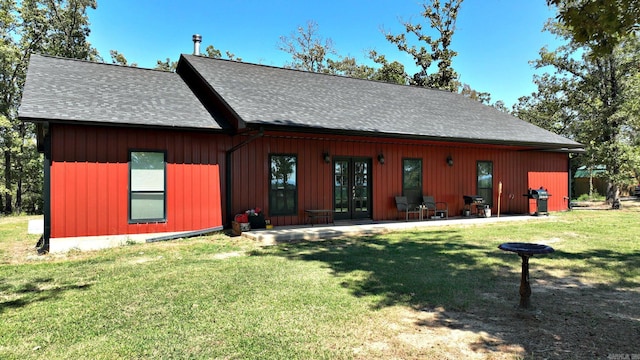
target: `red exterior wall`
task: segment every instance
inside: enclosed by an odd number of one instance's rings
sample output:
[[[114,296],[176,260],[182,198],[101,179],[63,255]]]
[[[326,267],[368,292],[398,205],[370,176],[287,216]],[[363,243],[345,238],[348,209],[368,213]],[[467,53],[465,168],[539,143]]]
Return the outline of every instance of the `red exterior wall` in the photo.
[[[393,220],[398,218],[394,197],[402,194],[402,158],[423,158],[423,192],[449,204],[450,215],[460,215],[464,206],[463,195],[476,194],[476,161],[493,161],[494,195],[492,213],[497,213],[498,181],[503,183],[501,213],[528,213],[528,199],[524,195],[529,188],[544,186],[553,195],[549,202],[549,211],[567,210],[568,205],[563,199],[568,193],[568,159],[566,154],[534,151],[524,148],[470,144],[459,144],[410,140],[383,139],[366,137],[312,135],[280,133],[266,133],[235,152],[233,156],[233,212],[238,213],[250,208],[259,207],[265,209],[268,217],[269,154],[298,154],[298,214],[291,216],[270,216],[273,225],[291,225],[305,223],[304,209],[331,209],[333,205],[333,164],[323,162],[322,155],[326,151],[332,157],[339,156],[368,157],[372,159],[373,220]],[[385,163],[381,164],[376,160],[379,153],[384,154]],[[454,166],[447,166],[446,159],[450,154],[454,161]],[[539,174],[531,179],[528,174]]]
[[[195,132],[179,132],[124,128],[51,125],[51,238],[184,231],[205,229],[222,226],[220,170],[220,153],[228,144],[228,136],[199,134]],[[167,154],[166,183],[166,222],[145,224],[128,224],[128,185],[129,177],[128,150],[165,150]]]
[[[567,210],[568,182],[568,163],[566,154],[532,151],[524,148],[333,135],[321,135],[269,132],[246,143],[256,133],[233,136],[200,132],[64,125],[50,125],[51,143],[51,238],[201,230],[229,223],[233,215],[260,206],[275,226],[304,224],[304,209],[331,209],[333,205],[333,164],[324,162],[322,155],[371,158],[372,206],[372,220],[393,220],[398,218],[394,197],[402,193],[402,158],[419,158],[423,160],[423,192],[449,204],[450,216],[460,215],[463,207],[463,195],[476,194],[476,161],[493,161],[494,215],[497,211],[498,181],[503,183],[501,213],[528,213],[527,189],[543,186],[550,192],[549,211]],[[167,221],[162,223],[128,224],[128,150],[163,150],[167,152]],[[269,216],[269,154],[297,154],[298,213],[290,216]],[[225,153],[237,144],[239,148],[232,153],[232,183],[229,190],[226,184]],[[226,213],[226,192],[231,191],[231,214]],[[384,154],[385,164],[379,164],[377,154]],[[450,155],[455,165],[448,166],[445,159]]]

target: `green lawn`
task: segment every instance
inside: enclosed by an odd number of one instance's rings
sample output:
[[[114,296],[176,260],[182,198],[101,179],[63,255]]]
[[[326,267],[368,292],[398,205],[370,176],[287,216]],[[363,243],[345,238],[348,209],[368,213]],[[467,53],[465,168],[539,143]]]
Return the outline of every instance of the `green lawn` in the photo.
[[[275,359],[420,358],[448,354],[447,350],[417,348],[389,340],[386,347],[368,346],[396,336],[394,328],[383,324],[399,322],[398,312],[440,308],[444,312],[482,317],[482,309],[501,307],[510,312],[517,302],[520,260],[516,255],[497,250],[499,243],[511,241],[545,242],[557,249],[554,254],[531,258],[532,302],[549,314],[555,310],[543,308],[552,292],[537,292],[536,285],[556,284],[558,289],[553,295],[561,304],[573,299],[563,289],[567,282],[608,294],[632,293],[626,320],[612,325],[628,327],[636,340],[640,330],[638,310],[640,301],[637,296],[640,285],[640,208],[626,208],[621,211],[573,211],[530,222],[504,223],[473,226],[448,226],[362,238],[261,247],[244,240],[219,235],[161,243],[128,246],[96,252],[34,257],[31,249],[16,257],[11,251],[31,248],[36,241],[26,236],[26,218],[14,218],[0,222],[0,359],[37,359],[79,358],[96,359],[133,358]],[[537,345],[519,344],[517,337],[496,333],[491,335],[507,345],[523,350],[492,350],[486,358],[536,358]],[[640,351],[630,347],[616,350],[620,354]],[[592,315],[599,325],[607,319]]]

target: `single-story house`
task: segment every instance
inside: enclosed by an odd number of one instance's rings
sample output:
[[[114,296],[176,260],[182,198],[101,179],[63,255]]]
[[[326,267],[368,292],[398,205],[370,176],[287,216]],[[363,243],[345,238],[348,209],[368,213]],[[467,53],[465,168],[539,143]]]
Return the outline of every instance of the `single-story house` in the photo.
[[[308,220],[304,210],[323,209],[332,210],[336,219],[394,220],[401,218],[395,203],[395,195],[429,195],[448,204],[450,216],[463,214],[464,195],[480,195],[496,214],[499,187],[502,183],[501,212],[528,213],[527,189],[544,187],[550,193],[549,212],[568,209],[569,181],[569,153],[582,145],[470,99],[449,92],[182,54],[175,73],[37,55],[31,56],[19,118],[37,124],[39,145],[44,154],[45,251],[58,251],[70,248],[96,248],[139,239],[154,239],[202,233],[229,226],[235,214],[259,207],[274,226],[305,224]]]

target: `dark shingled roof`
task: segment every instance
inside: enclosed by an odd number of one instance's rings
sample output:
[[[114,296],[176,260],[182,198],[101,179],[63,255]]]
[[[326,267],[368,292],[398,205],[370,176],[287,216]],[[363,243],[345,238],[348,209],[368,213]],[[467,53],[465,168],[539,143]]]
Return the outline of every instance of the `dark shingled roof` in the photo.
[[[37,55],[32,55],[30,61],[21,105],[19,109],[19,117],[24,120],[39,121],[68,121],[88,123],[132,124],[137,125],[190,128],[222,129],[179,76],[175,73]]]
[[[583,145],[458,94],[445,91],[393,84],[329,75],[182,54],[182,61],[187,61],[210,85],[245,123],[260,125],[278,125],[349,132],[366,132],[389,136],[430,138],[448,141],[464,141],[499,144],[525,145],[546,148],[579,148]]]
[[[457,94],[444,91],[370,81],[182,54],[178,68],[180,75],[167,72],[36,55],[31,56],[19,117],[28,121],[61,121],[219,130],[228,129],[231,123],[217,123],[214,117],[223,120],[222,114],[232,114],[248,125],[317,132],[333,132],[481,143],[530,146],[542,149],[581,148],[580,144]],[[204,79],[209,88],[193,82],[194,76]],[[225,106],[227,111],[219,112],[213,106]],[[207,109],[197,98],[205,99]]]

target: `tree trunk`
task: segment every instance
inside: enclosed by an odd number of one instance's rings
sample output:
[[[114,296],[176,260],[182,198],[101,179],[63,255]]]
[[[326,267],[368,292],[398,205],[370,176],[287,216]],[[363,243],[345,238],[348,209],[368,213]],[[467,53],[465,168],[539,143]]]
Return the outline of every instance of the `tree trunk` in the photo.
[[[589,168],[589,199],[593,199],[593,169],[590,165]]]
[[[5,185],[7,192],[5,195],[4,214],[11,214],[13,209],[12,208],[11,181],[11,155],[10,150],[5,150]]]

